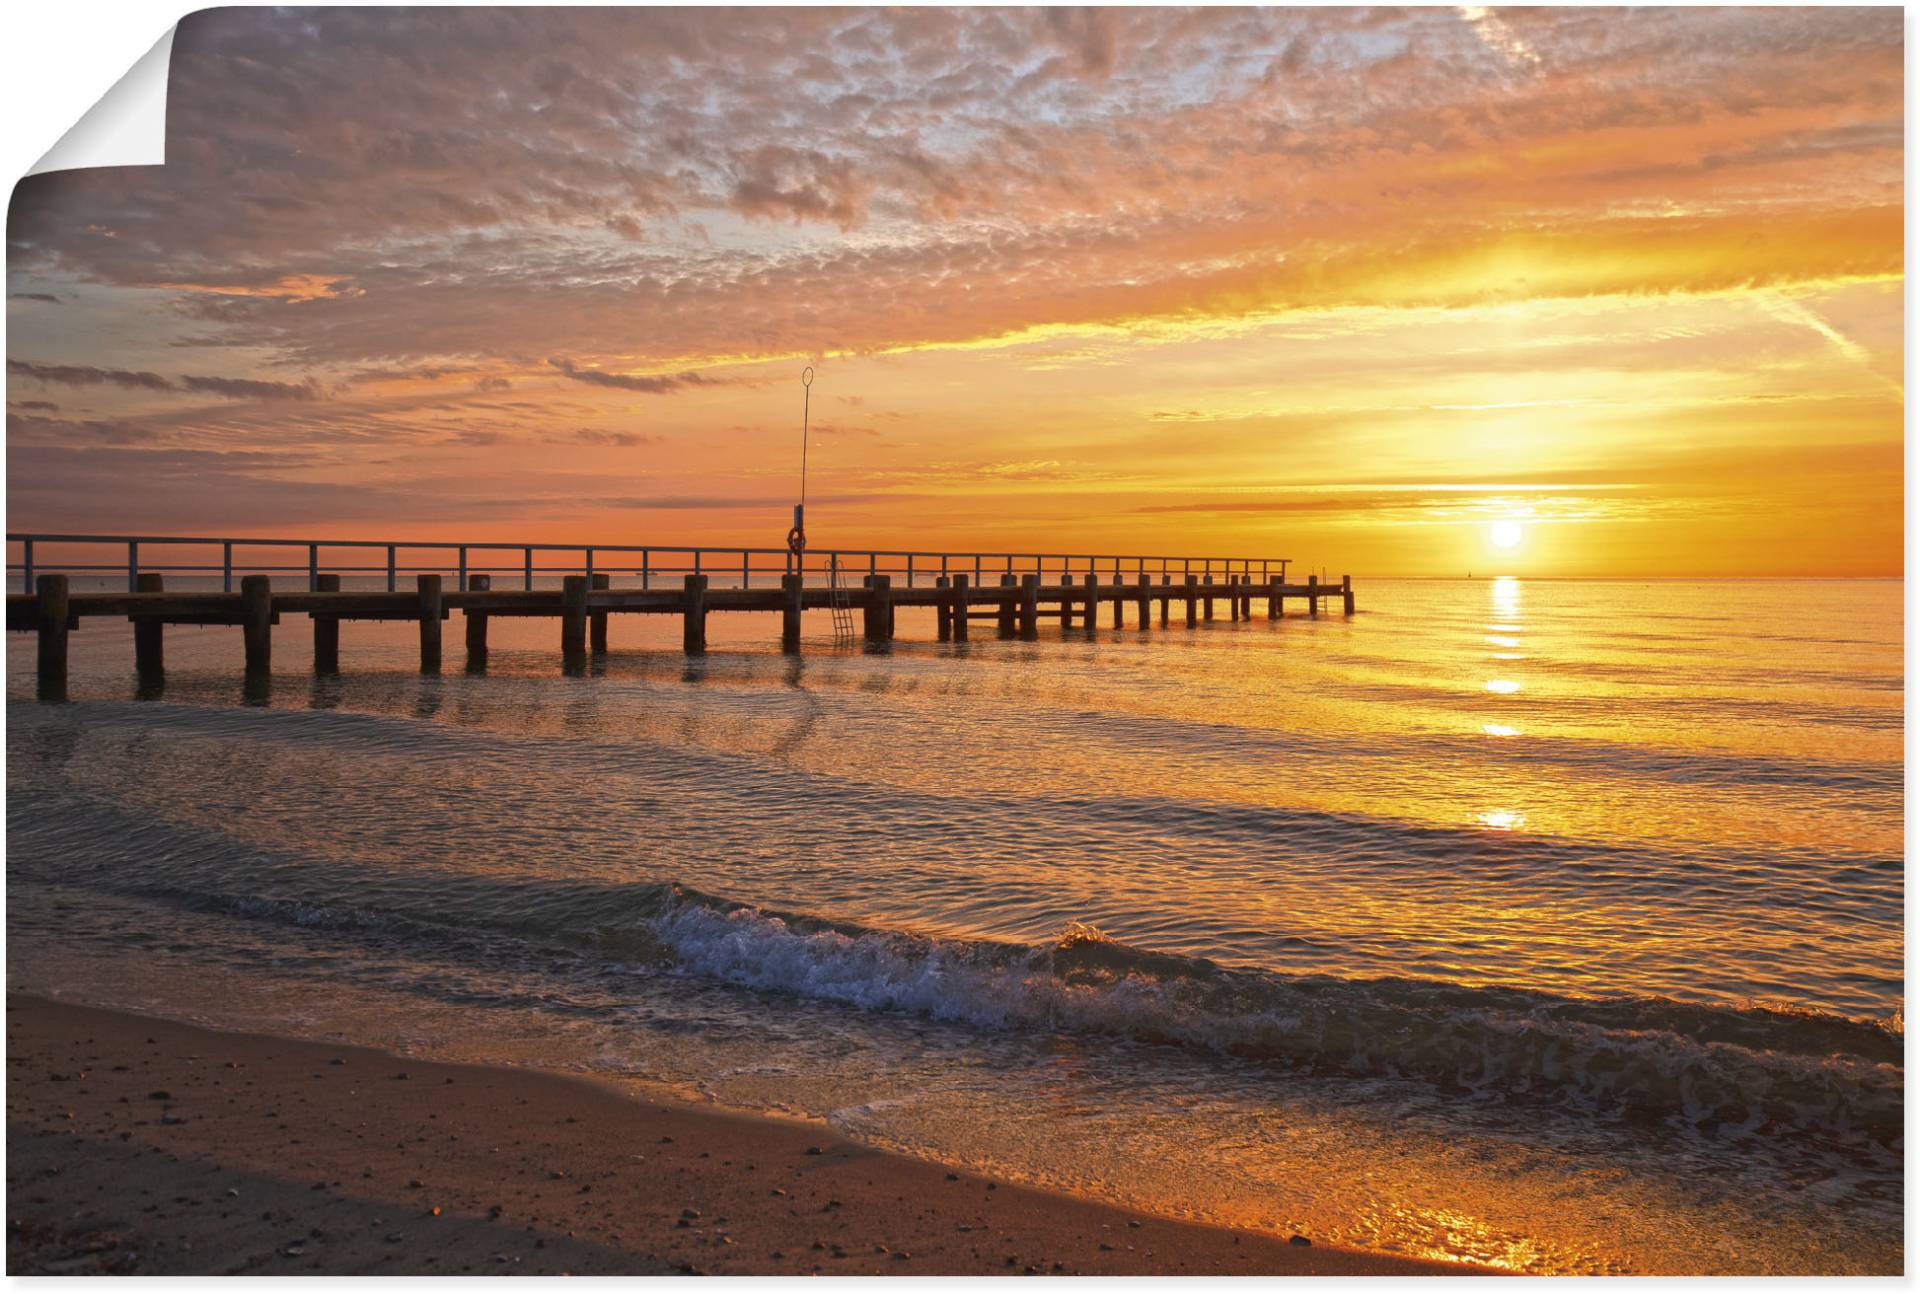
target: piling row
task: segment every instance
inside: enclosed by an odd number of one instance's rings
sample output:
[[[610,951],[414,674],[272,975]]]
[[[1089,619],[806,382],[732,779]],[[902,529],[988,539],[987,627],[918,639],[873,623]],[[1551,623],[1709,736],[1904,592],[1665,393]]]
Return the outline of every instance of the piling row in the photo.
[[[266,575],[245,576],[237,593],[169,593],[158,573],[141,573],[133,592],[71,593],[65,574],[38,574],[33,593],[8,597],[8,630],[38,634],[37,669],[43,692],[63,692],[68,668],[68,634],[85,617],[124,617],[133,623],[136,668],[144,677],[164,670],[163,628],[168,625],[237,625],[242,627],[246,669],[251,675],[271,671],[273,629],[283,612],[305,613],[311,620],[315,672],[338,673],[342,620],[402,620],[418,622],[421,670],[433,674],[441,669],[443,623],[455,609],[464,613],[467,668],[484,668],[490,620],[503,616],[555,617],[560,620],[562,658],[570,664],[608,652],[610,618],[617,614],[678,614],[683,620],[683,650],[690,656],[706,652],[706,617],[713,612],[778,612],[783,651],[800,652],[803,612],[830,608],[836,595],[861,613],[862,637],[873,647],[893,641],[899,607],[933,607],[938,641],[967,642],[974,621],[991,621],[999,639],[1034,639],[1042,619],[1057,619],[1064,629],[1097,630],[1102,604],[1111,608],[1111,627],[1124,629],[1129,606],[1139,630],[1168,626],[1177,602],[1187,628],[1215,618],[1216,601],[1225,601],[1231,621],[1251,620],[1255,602],[1264,601],[1267,620],[1281,620],[1288,598],[1299,599],[1313,619],[1336,597],[1345,615],[1355,613],[1351,578],[1325,585],[1311,575],[1304,585],[1232,576],[1225,584],[1188,574],[1176,586],[1170,576],[1104,582],[1090,573],[1081,581],[1043,586],[1040,574],[1002,575],[997,585],[976,585],[964,574],[938,577],[933,587],[896,589],[889,574],[866,575],[862,587],[842,590],[806,586],[800,574],[784,575],[777,589],[711,589],[706,574],[689,574],[679,590],[615,589],[608,574],[566,575],[559,590],[493,590],[488,574],[469,574],[464,586],[445,591],[440,574],[420,574],[412,593],[342,591],[338,574],[316,574],[312,591],[274,592]]]

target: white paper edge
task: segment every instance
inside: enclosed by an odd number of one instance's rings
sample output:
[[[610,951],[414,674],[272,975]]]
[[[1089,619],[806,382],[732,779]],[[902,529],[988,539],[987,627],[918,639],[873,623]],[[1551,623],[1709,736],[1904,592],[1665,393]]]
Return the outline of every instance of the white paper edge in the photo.
[[[165,161],[166,112],[171,48],[177,27],[170,27],[148,52],[83,115],[26,174],[30,175],[77,168],[163,165]]]

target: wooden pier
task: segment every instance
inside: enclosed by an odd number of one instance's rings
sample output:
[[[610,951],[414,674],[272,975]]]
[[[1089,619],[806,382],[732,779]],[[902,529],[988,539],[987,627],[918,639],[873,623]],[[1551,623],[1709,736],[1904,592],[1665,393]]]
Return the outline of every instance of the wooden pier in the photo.
[[[274,628],[286,612],[309,617],[316,673],[339,672],[342,621],[402,620],[418,624],[420,669],[435,674],[443,665],[443,624],[456,611],[462,614],[467,669],[485,669],[490,621],[499,617],[548,617],[558,620],[561,661],[570,670],[609,650],[610,620],[623,614],[680,616],[686,654],[705,653],[708,616],[744,612],[779,614],[783,650],[800,651],[804,613],[840,606],[857,613],[866,645],[879,648],[892,641],[899,607],[931,607],[939,641],[969,642],[975,624],[990,624],[997,639],[1034,639],[1043,619],[1092,632],[1107,609],[1112,628],[1192,627],[1214,619],[1222,603],[1231,621],[1281,619],[1291,598],[1312,618],[1335,601],[1344,615],[1355,612],[1351,579],[1288,581],[1285,560],[1011,554],[808,553],[800,570],[782,550],[484,545],[138,537],[8,535],[22,559],[9,564],[34,591],[8,596],[7,629],[37,635],[40,694],[65,695],[69,632],[88,616],[132,621],[136,669],[145,677],[163,673],[165,625],[232,625],[241,627],[247,673],[271,672]],[[198,592],[165,588],[168,572],[210,573],[206,566],[173,562],[161,570],[141,568],[139,551],[167,545],[222,545],[222,591]],[[70,574],[124,569],[121,563],[69,562],[49,571],[43,555],[55,543],[126,551],[127,591],[75,592]],[[319,570],[320,549],[387,549],[386,590],[344,590],[340,571]],[[304,573],[303,588],[274,588],[271,574],[234,565],[234,552],[297,544],[309,548],[305,568],[263,563],[270,571]],[[415,570],[412,589],[399,588],[400,549],[457,549],[460,556],[451,588],[442,571]],[[576,573],[559,570],[559,588],[535,588],[534,551],[583,554]],[[470,554],[511,547],[524,553],[523,566],[470,570]],[[524,576],[521,588],[492,587],[502,569]],[[714,586],[715,569],[739,580],[738,586]],[[785,572],[764,571],[771,560],[786,560]],[[638,566],[620,559],[641,553]]]

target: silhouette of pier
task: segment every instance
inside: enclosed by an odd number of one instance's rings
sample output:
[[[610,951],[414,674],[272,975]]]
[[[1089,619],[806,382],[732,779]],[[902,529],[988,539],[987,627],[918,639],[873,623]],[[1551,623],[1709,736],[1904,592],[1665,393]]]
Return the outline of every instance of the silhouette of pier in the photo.
[[[804,615],[839,605],[859,614],[861,638],[870,649],[892,643],[900,607],[932,607],[938,641],[969,641],[982,622],[998,639],[1033,639],[1043,620],[1093,632],[1106,613],[1113,629],[1192,628],[1214,619],[1220,607],[1230,621],[1283,618],[1289,598],[1316,619],[1334,598],[1346,616],[1355,612],[1351,579],[1288,581],[1288,559],[1102,555],[823,550],[796,559],[784,550],[686,547],[9,534],[9,570],[31,591],[8,595],[7,629],[36,634],[40,694],[64,696],[70,631],[85,617],[125,618],[133,623],[136,669],[154,677],[164,670],[164,628],[169,625],[229,625],[241,627],[247,673],[271,671],[274,628],[288,612],[309,618],[316,673],[340,671],[342,621],[417,621],[422,671],[442,668],[444,622],[461,612],[468,670],[484,669],[492,618],[549,617],[559,621],[559,653],[568,669],[609,650],[610,620],[623,615],[678,615],[686,654],[705,653],[709,616],[741,612],[778,614],[783,651],[800,652]],[[77,591],[74,579],[117,579],[124,572],[125,590]],[[211,583],[218,572],[219,589],[167,588],[167,577]],[[344,589],[342,575],[377,584],[384,574],[385,589]],[[218,548],[220,565],[185,557]],[[305,565],[287,564],[287,549],[304,549]],[[517,576],[520,587],[494,587],[494,577]],[[369,551],[385,556],[384,564],[363,564]],[[322,557],[346,556],[323,571]],[[499,565],[505,551],[520,560]],[[68,560],[48,561],[50,548]]]

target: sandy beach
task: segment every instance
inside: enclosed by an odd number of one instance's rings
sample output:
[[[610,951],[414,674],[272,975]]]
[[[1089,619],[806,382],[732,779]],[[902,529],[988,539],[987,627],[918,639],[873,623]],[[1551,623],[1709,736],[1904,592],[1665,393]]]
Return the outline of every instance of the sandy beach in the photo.
[[[21,995],[8,995],[8,1274],[578,1273],[583,1274],[1443,1274],[1474,1270],[1189,1224],[1012,1186],[858,1146],[815,1126],[636,1100],[597,1083],[549,1073],[428,1063],[368,1050],[205,1029]]]

